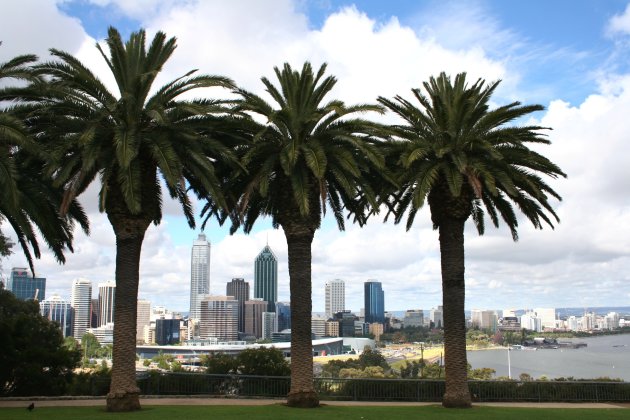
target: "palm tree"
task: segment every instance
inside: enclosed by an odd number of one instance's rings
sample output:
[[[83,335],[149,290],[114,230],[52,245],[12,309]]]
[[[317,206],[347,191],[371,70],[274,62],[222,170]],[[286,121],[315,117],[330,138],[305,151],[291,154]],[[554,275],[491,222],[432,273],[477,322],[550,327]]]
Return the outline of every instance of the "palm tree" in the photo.
[[[347,106],[339,100],[323,101],[337,81],[333,76],[323,77],[327,66],[323,64],[315,74],[307,61],[300,72],[293,70],[289,64],[274,69],[279,83],[279,88],[263,77],[262,81],[276,108],[257,95],[243,90],[237,90],[243,100],[237,111],[252,115],[251,119],[243,118],[241,124],[242,132],[251,134],[251,144],[239,150],[245,168],[228,189],[230,202],[234,203],[236,218],[233,230],[241,224],[248,233],[259,216],[270,216],[274,227],[282,226],[287,241],[291,305],[291,386],[288,398],[288,406],[307,407],[318,406],[319,401],[313,386],[313,372],[311,330],[311,244],[327,207],[331,209],[340,230],[344,230],[344,209],[355,211],[355,218],[360,223],[366,222],[362,205],[370,204],[376,207],[375,194],[364,176],[372,171],[384,168],[384,161],[370,136],[378,131],[376,124],[354,117],[358,113],[370,111],[383,112],[377,105],[363,105]]]
[[[99,209],[107,214],[116,238],[116,289],[112,379],[107,401],[108,411],[132,411],[140,408],[135,373],[135,334],[140,255],[145,232],[151,223],[159,224],[162,217],[162,189],[179,202],[190,227],[196,226],[188,191],[199,189],[213,197],[221,206],[224,202],[212,162],[228,159],[232,154],[212,134],[212,124],[222,117],[216,113],[225,111],[222,102],[209,100],[180,100],[179,96],[197,88],[212,87],[233,87],[230,80],[222,77],[202,75],[192,76],[194,70],[153,91],[153,83],[176,47],[176,38],[167,39],[164,33],[158,32],[145,50],[145,30],[134,32],[124,44],[117,29],[109,28],[106,42],[108,53],[96,45],[114,77],[119,94],[111,93],[97,76],[69,53],[53,49],[50,53],[59,60],[38,65],[36,69],[50,78],[39,106],[40,114],[32,118],[39,136],[47,143],[50,161],[48,169],[58,185],[62,185],[66,192],[65,198],[70,199],[80,194],[98,177],[100,182]]]
[[[2,198],[0,202],[0,222],[5,221],[10,225],[14,232],[32,271],[34,273],[33,255],[37,258],[41,257],[35,226],[56,258],[61,263],[65,262],[64,250],[73,250],[72,246],[74,222],[78,222],[87,234],[89,231],[87,217],[76,200],[69,201],[67,217],[60,216],[58,210],[63,194],[62,189],[53,186],[50,178],[44,177],[41,155],[38,145],[33,141],[21,116],[27,105],[20,103],[0,109],[0,191]],[[19,80],[30,83],[38,82],[38,78],[30,67],[38,58],[33,55],[22,55],[0,64],[0,81],[7,79]],[[0,231],[0,256],[6,256],[11,252],[12,242]],[[16,101],[15,88],[5,87],[0,89],[0,101]]]
[[[553,220],[560,221],[549,203],[550,196],[560,199],[559,195],[538,175],[543,174],[554,178],[565,175],[560,168],[543,156],[528,148],[528,144],[550,144],[541,132],[545,128],[537,126],[516,126],[508,124],[544,107],[537,105],[522,105],[516,102],[490,110],[488,103],[499,82],[487,84],[481,78],[471,86],[467,85],[465,73],[456,75],[454,82],[443,73],[423,84],[427,97],[418,89],[411,90],[420,107],[398,95],[392,100],[381,97],[377,100],[404,120],[404,124],[391,127],[398,140],[400,179],[401,187],[395,198],[394,211],[396,224],[407,214],[406,229],[411,227],[417,212],[428,201],[434,228],[439,230],[441,262],[445,340],[446,390],[443,400],[444,407],[471,407],[471,399],[467,384],[464,305],[465,301],[464,250],[464,224],[471,215],[479,234],[484,233],[484,216],[486,212],[495,226],[499,226],[499,216],[507,224],[516,242],[518,221],[513,204],[538,228],[542,228],[544,223],[553,228]]]

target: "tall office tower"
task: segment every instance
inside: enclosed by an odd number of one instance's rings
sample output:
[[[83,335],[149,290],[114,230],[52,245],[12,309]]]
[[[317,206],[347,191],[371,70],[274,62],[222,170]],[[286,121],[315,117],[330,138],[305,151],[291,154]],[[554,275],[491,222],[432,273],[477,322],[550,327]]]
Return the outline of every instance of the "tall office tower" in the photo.
[[[151,305],[150,301],[146,300],[137,300],[137,327],[136,342],[144,342],[144,330],[145,326],[150,325],[151,317]]]
[[[364,282],[364,297],[365,323],[385,323],[384,310],[384,293],[381,282],[373,281]]]
[[[104,326],[110,323],[114,323],[115,292],[116,288],[115,282],[110,281],[98,284],[99,294],[98,298],[99,300],[99,312],[98,323],[99,327]]]
[[[263,312],[262,317],[262,339],[271,339],[274,332],[277,332],[276,313],[270,312]]]
[[[245,323],[244,312],[244,302],[250,299],[249,283],[241,278],[233,278],[226,286],[226,295],[234,297],[239,303],[239,318],[238,329],[240,333],[245,331],[244,327]]]
[[[193,243],[191,255],[191,278],[190,301],[189,318],[200,319],[200,309],[199,304],[203,297],[210,293],[210,259],[211,245],[206,239],[205,234],[201,233]]]
[[[238,301],[230,296],[206,296],[200,302],[199,335],[202,339],[215,337],[219,340],[226,341],[234,341],[238,339]]]
[[[244,332],[247,334],[255,337],[256,338],[262,338],[263,334],[262,321],[263,323],[263,313],[267,312],[267,302],[261,299],[252,299],[254,300],[249,300],[244,303],[244,319],[245,317]]]
[[[328,318],[332,318],[335,313],[345,310],[345,285],[343,280],[335,279],[334,280],[326,282],[325,287],[325,316]]]
[[[73,310],[70,302],[64,300],[58,295],[54,295],[50,298],[40,302],[40,312],[42,316],[58,323],[62,332],[64,337],[72,336],[73,314]]]
[[[87,328],[91,328],[92,284],[89,280],[80,278],[73,281],[71,295],[71,302],[74,312],[74,318],[73,337],[79,341],[85,333]]]
[[[276,322],[277,332],[280,332],[284,330],[291,329],[291,311],[290,302],[276,302]]]
[[[33,277],[29,269],[25,268],[12,268],[11,273],[6,285],[6,289],[14,294],[18,299],[25,300],[45,300],[46,278]]]
[[[270,247],[267,244],[255,259],[254,276],[254,297],[264,299],[268,304],[267,312],[274,312],[278,292],[277,288],[278,282],[278,274],[277,259]]]

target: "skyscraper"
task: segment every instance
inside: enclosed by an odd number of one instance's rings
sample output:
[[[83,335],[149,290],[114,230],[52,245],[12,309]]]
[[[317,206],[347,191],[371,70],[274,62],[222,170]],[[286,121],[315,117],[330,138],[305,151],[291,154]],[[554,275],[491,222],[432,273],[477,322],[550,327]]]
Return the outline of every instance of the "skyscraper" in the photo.
[[[277,301],[277,292],[278,274],[277,259],[270,247],[267,244],[255,259],[254,276],[254,297],[264,299],[267,303],[267,312],[275,312],[275,304]]]
[[[90,281],[86,279],[75,279],[73,282],[71,296],[71,304],[74,310],[74,320],[73,335],[76,339],[80,340],[85,333],[87,328],[91,328],[91,314],[92,292],[92,285]]]
[[[345,310],[345,285],[343,280],[335,279],[334,280],[325,282],[325,314],[327,318],[332,318],[334,314]]]
[[[73,312],[70,302],[63,299],[58,295],[54,295],[50,298],[40,302],[40,312],[42,316],[50,320],[58,323],[64,337],[72,336]]]
[[[238,339],[238,301],[232,297],[224,296],[206,296],[200,300],[199,336],[203,339],[214,337],[222,341],[233,341]]]
[[[144,342],[144,327],[150,325],[151,317],[151,302],[147,300],[137,300],[137,327],[136,342]]]
[[[244,327],[245,323],[244,312],[244,303],[250,299],[249,283],[245,282],[245,280],[241,278],[233,278],[226,286],[226,295],[234,297],[239,303],[239,318],[238,331],[243,332],[245,331]]]
[[[99,312],[98,323],[99,327],[104,326],[110,323],[114,323],[115,292],[116,288],[116,283],[111,281],[98,284],[99,294],[98,298],[99,300]]]
[[[211,248],[210,244],[206,239],[205,234],[201,233],[193,243],[191,255],[191,281],[189,318],[200,319],[200,309],[199,304],[202,298],[210,293],[210,254]]]
[[[373,281],[369,281],[364,283],[365,323],[384,323],[385,319],[384,314],[384,293],[381,282]]]
[[[245,325],[244,332],[249,335],[253,336],[256,338],[262,338],[263,334],[263,313],[266,313],[267,303],[261,299],[253,299],[245,302],[244,307],[244,311]]]
[[[290,302],[276,302],[276,327],[278,332],[288,329],[291,329],[291,311]]]
[[[27,268],[12,268],[11,273],[6,285],[6,289],[14,294],[18,299],[25,300],[45,300],[46,278],[42,278],[34,277]]]

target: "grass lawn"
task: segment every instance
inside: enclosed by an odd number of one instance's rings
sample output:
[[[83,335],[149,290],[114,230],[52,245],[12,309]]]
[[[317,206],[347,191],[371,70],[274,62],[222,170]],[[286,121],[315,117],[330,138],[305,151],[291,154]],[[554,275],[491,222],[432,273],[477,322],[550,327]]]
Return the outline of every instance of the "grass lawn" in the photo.
[[[630,409],[581,409],[577,408],[565,409],[477,407],[467,410],[445,409],[439,406],[408,407],[376,406],[364,407],[326,406],[315,409],[296,409],[278,405],[261,406],[145,406],[140,412],[126,413],[106,413],[102,407],[40,407],[29,413],[25,408],[0,408],[0,419],[21,420],[55,420],[130,419],[170,420],[179,419],[267,419],[271,420],[286,419],[297,419],[301,420],[318,419],[370,420],[451,419],[515,420],[526,419],[543,420],[626,419],[630,418]]]

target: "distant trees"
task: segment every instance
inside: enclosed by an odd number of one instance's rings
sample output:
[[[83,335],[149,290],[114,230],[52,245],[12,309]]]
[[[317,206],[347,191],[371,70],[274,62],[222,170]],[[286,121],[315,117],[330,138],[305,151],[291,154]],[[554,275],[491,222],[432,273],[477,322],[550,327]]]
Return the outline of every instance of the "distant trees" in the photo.
[[[80,357],[79,352],[64,346],[64,340],[58,325],[41,316],[37,302],[19,300],[0,283],[0,396],[46,395],[59,395],[63,393],[71,380],[73,370],[77,365]]]
[[[327,377],[385,377],[385,374],[389,372],[391,368],[382,354],[378,351],[366,346],[364,350],[358,358],[343,360],[332,360],[322,366],[322,376]]]
[[[202,357],[202,365],[206,367],[206,372],[212,374],[237,374],[267,376],[288,376],[290,373],[290,366],[281,351],[273,347],[262,347],[253,349],[247,349],[241,352],[236,356],[232,356],[221,353]]]

